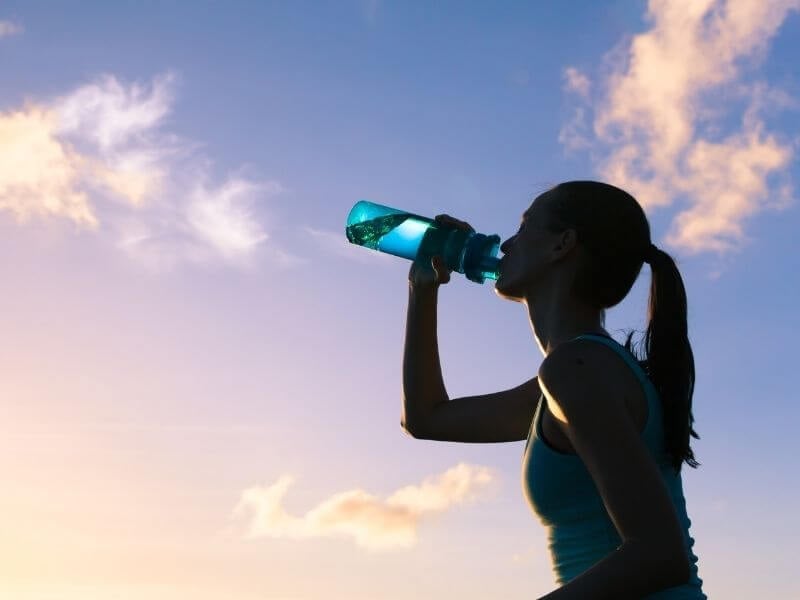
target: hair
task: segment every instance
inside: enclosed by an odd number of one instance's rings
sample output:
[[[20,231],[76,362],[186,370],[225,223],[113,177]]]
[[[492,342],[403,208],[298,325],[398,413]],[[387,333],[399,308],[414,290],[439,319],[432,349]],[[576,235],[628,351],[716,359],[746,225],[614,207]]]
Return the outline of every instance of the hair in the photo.
[[[680,473],[683,461],[695,469],[699,465],[690,446],[690,437],[701,439],[692,427],[694,420],[691,409],[695,378],[694,357],[688,337],[686,292],[678,268],[670,255],[659,248],[648,255],[651,243],[649,223],[641,206],[630,194],[612,185],[593,181],[570,181],[558,185],[548,191],[547,229],[555,233],[574,228],[582,251],[572,291],[576,296],[593,307],[603,310],[621,302],[633,286],[647,257],[650,262],[652,276],[650,287],[647,327],[642,340],[644,352],[635,352],[632,345],[633,330],[628,333],[625,347],[640,363],[657,389],[663,406],[665,445],[676,474]]]

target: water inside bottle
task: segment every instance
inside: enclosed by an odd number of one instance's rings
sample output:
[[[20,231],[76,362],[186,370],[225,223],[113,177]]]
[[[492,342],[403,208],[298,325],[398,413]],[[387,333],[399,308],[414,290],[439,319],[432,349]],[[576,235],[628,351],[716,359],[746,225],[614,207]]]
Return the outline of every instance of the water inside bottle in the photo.
[[[346,230],[347,237],[350,242],[356,244],[372,249],[377,249],[378,244],[383,237],[407,220],[410,215],[406,214],[391,214],[348,226]]]

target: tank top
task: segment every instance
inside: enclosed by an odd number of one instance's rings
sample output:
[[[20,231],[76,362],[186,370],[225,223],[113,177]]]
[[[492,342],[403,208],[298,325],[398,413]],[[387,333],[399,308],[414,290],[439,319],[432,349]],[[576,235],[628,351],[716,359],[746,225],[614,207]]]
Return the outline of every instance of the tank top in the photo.
[[[547,530],[549,550],[556,579],[559,585],[563,585],[601,560],[621,545],[622,541],[606,510],[601,497],[589,472],[578,455],[561,452],[549,446],[542,436],[541,418],[545,400],[542,396],[532,421],[522,461],[522,481],[525,497],[533,511]],[[702,590],[702,580],[698,577],[697,558],[692,549],[695,540],[689,535],[690,521],[687,514],[681,475],[675,475],[665,449],[663,427],[663,411],[657,390],[633,355],[623,346],[611,338],[601,335],[588,334],[576,337],[594,340],[616,351],[633,370],[644,387],[648,405],[648,417],[642,436],[662,475],[681,524],[687,553],[691,566],[691,575],[687,583],[646,596],[646,600],[708,600]]]

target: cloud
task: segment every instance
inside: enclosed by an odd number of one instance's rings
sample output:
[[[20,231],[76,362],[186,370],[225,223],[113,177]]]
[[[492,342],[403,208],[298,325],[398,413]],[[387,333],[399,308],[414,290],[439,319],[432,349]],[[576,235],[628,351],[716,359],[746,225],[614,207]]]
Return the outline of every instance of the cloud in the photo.
[[[200,187],[195,189],[187,211],[188,221],[197,234],[198,238],[205,241],[224,255],[247,253],[269,237],[263,232],[251,212],[241,199],[253,196],[261,189],[269,188],[271,193],[279,193],[282,189],[280,185],[262,186],[243,180],[230,180],[216,190],[210,190]]]
[[[397,490],[384,500],[359,489],[337,493],[310,510],[302,518],[288,514],[282,505],[283,499],[295,478],[286,474],[270,486],[255,486],[244,490],[233,514],[237,519],[249,514],[249,525],[247,534],[249,538],[269,537],[276,538],[305,539],[334,536],[352,537],[356,544],[370,551],[382,551],[400,548],[410,548],[416,543],[418,526],[422,519],[475,499],[497,480],[489,468],[461,463],[437,476],[427,478],[419,485],[410,485]]]
[[[559,133],[558,141],[570,152],[590,149],[592,145],[586,120],[586,110],[582,107],[577,107],[574,111],[569,121],[563,125]]]
[[[175,79],[174,74],[166,74],[155,78],[149,87],[134,83],[126,87],[113,76],[103,76],[95,82],[81,87],[57,101],[56,105],[59,116],[58,134],[73,134],[92,143],[100,150],[107,152],[127,147],[136,140],[143,145],[153,141],[154,130],[161,124],[168,113],[173,99],[173,86]]]
[[[88,195],[81,185],[87,160],[72,148],[56,139],[53,134],[58,117],[53,111],[43,107],[31,106],[23,110],[0,114],[0,210],[11,211],[21,223],[33,218],[51,215],[64,217],[89,228],[97,228],[98,221],[89,203]]]
[[[647,210],[678,205],[684,206],[673,219],[666,242],[690,253],[709,251],[724,253],[738,249],[747,239],[744,228],[746,220],[766,208],[785,208],[792,200],[793,188],[787,169],[794,155],[794,145],[787,137],[769,130],[765,119],[770,110],[796,107],[787,94],[750,76],[766,55],[767,46],[791,11],[800,9],[800,0],[703,0],[651,0],[647,11],[650,29],[625,41],[606,56],[600,91],[592,97],[588,79],[571,66],[565,70],[566,91],[578,102],[572,117],[564,123],[559,139],[568,150],[590,149],[595,166],[602,178],[633,193]],[[726,126],[733,112],[734,127]],[[586,122],[592,112],[591,130]]]
[[[22,26],[13,22],[2,20],[0,20],[0,39],[4,37],[20,34],[23,32]]]
[[[564,72],[565,87],[566,91],[575,93],[583,98],[588,98],[590,93],[590,80],[584,73],[573,67],[567,67]]]
[[[587,122],[586,109],[582,106],[577,106],[568,122],[563,125],[559,133],[559,142],[570,152],[588,149],[592,147]],[[563,90],[566,94],[577,96],[581,101],[588,102],[591,88],[590,80],[584,73],[573,67],[569,67],[564,70],[563,77],[564,81]]]
[[[176,76],[169,72],[154,78],[149,84],[125,83],[108,74],[51,101],[27,104],[11,111],[0,112],[0,209],[12,213],[21,224],[35,218],[58,217],[108,237],[111,244],[149,268],[163,272],[185,263],[207,263],[217,261],[245,266],[269,239],[257,210],[259,204],[286,191],[280,183],[250,178],[238,172],[217,183],[212,180],[212,162],[198,151],[199,145],[164,131],[175,98]],[[299,260],[271,244],[267,252],[278,265]]]

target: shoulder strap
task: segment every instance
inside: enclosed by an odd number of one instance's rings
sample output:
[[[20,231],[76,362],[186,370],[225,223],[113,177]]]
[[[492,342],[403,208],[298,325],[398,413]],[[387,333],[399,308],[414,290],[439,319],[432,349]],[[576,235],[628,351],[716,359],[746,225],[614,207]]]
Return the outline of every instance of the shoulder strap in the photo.
[[[634,371],[637,377],[646,388],[652,387],[653,385],[646,373],[633,354],[617,341],[608,336],[596,334],[583,334],[573,339],[587,338],[602,343],[617,352]]]

